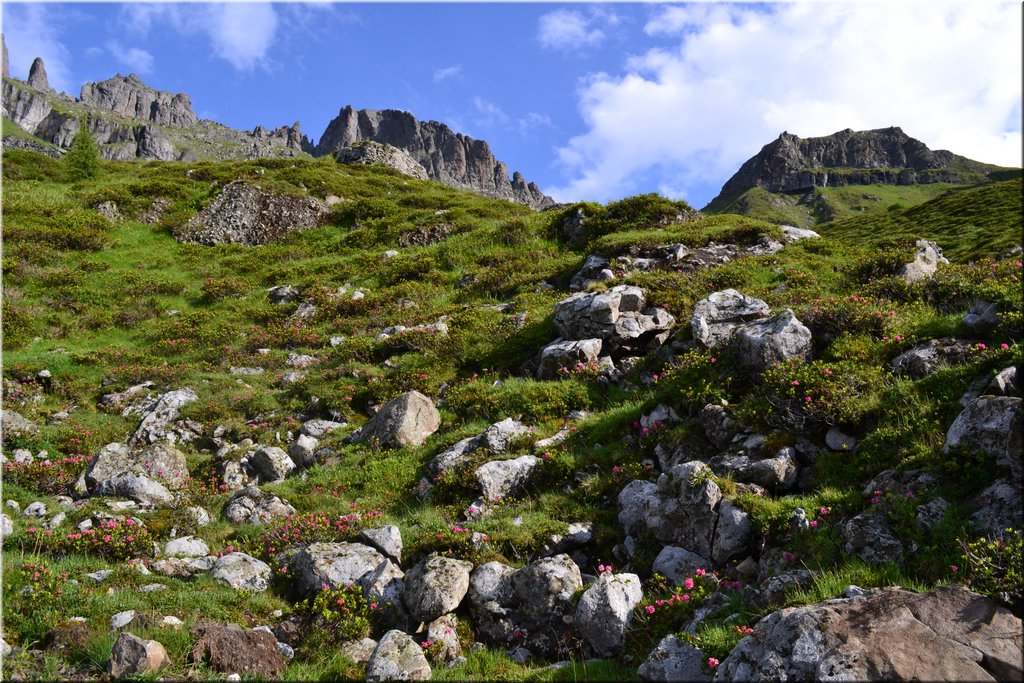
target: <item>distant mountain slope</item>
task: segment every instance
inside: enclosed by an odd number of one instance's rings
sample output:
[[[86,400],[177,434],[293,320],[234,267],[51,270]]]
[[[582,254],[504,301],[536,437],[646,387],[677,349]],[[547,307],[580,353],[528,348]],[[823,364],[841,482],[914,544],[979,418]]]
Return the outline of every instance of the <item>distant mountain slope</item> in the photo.
[[[856,132],[848,129],[823,137],[805,139],[785,132],[742,165],[704,210],[711,213],[733,212],[774,220],[785,220],[802,225],[816,224],[875,208],[885,208],[889,205],[915,203],[933,198],[953,185],[987,182],[1004,168],[971,160],[944,150],[932,150],[897,127]]]

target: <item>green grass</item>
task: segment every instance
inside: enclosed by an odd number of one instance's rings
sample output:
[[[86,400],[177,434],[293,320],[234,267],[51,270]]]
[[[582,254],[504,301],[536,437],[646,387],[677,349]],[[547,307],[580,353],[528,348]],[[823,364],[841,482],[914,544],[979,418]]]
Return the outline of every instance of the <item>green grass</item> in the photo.
[[[589,252],[618,256],[634,247],[755,241],[779,235],[776,223],[739,215],[693,216],[687,206],[647,195],[604,206],[583,205],[594,223],[587,244],[571,247],[558,234],[564,211],[538,212],[370,167],[341,167],[329,159],[178,163],[104,163],[101,178],[69,184],[60,162],[16,150],[4,153],[4,404],[40,425],[40,437],[5,444],[87,456],[134,431],[138,419],[98,410],[100,396],[151,379],[159,392],[189,385],[200,398],[185,409],[186,417],[260,444],[283,444],[298,425],[295,415],[341,414],[351,424],[322,441],[335,452],[329,460],[268,489],[289,500],[301,515],[380,511],[376,522],[399,525],[405,542],[404,569],[425,553],[439,550],[523,566],[571,522],[594,522],[593,573],[621,541],[615,499],[632,477],[658,477],[643,462],[656,459],[653,441],[639,438],[633,422],[662,402],[687,419],[694,418],[712,394],[780,447],[803,437],[821,444],[824,429],[794,434],[777,426],[760,385],[737,368],[728,352],[675,377],[651,387],[648,375],[665,370],[662,359],[643,357],[625,387],[603,388],[585,374],[546,382],[518,376],[520,366],[556,336],[551,311]],[[954,510],[941,530],[920,540],[920,555],[895,568],[867,569],[847,557],[831,532],[792,545],[815,560],[821,583],[792,598],[795,602],[831,598],[840,582],[925,588],[943,582],[956,537],[968,533],[966,499],[954,491],[987,483],[991,468],[978,459],[942,457],[941,446],[967,384],[1020,360],[1020,272],[1012,262],[963,264],[968,259],[997,255],[1020,237],[1019,179],[961,190],[905,210],[884,211],[819,226],[824,238],[797,242],[770,256],[743,258],[695,274],[661,270],[633,274],[624,280],[644,288],[648,303],[666,308],[677,319],[676,340],[687,341],[693,305],[711,292],[731,286],[794,313],[815,329],[818,366],[848,370],[862,392],[841,426],[863,442],[856,455],[821,455],[807,490],[796,496],[737,496],[771,544],[784,545],[791,510],[833,508],[836,522],[863,509],[860,485],[883,468],[924,467],[936,473]],[[139,595],[137,577],[120,575],[101,589],[68,591],[50,610],[31,615],[13,609],[13,594],[5,591],[5,637],[22,646],[38,641],[61,617],[85,615],[98,630],[72,676],[52,654],[44,657],[42,675],[95,677],[113,642],[104,621],[122,608],[174,614],[187,622],[182,632],[144,631],[170,647],[175,678],[184,675],[189,628],[205,617],[251,625],[272,622],[274,609],[292,610],[291,596],[281,584],[253,599],[205,579],[190,583],[157,577],[169,590]],[[508,416],[536,428],[536,438],[551,435],[579,408],[591,413],[543,465],[537,480],[470,527],[490,537],[482,550],[472,550],[449,532],[474,496],[454,485],[444,498],[420,500],[412,491],[436,453]],[[190,245],[175,239],[192,216],[234,178],[287,194],[343,197],[322,226],[262,247]],[[967,335],[959,320],[976,295],[999,303],[1007,318],[969,362],[921,380],[894,379],[883,366],[913,343],[938,335]],[[385,452],[344,439],[376,406],[411,388],[441,397],[442,427],[422,446]],[[500,648],[487,648],[456,669],[435,668],[438,680],[607,680],[633,677],[638,661],[602,660],[551,670],[543,663],[515,664]],[[928,283],[904,287],[889,277],[907,245],[880,253],[878,243],[915,237],[937,238],[954,261]],[[260,527],[235,528],[219,515],[229,494],[194,494],[216,519],[198,532],[217,553],[232,545],[269,558]],[[288,667],[287,680],[363,677],[360,667],[330,652],[303,653]],[[18,517],[4,550],[5,577],[35,556],[26,518]],[[287,282],[318,309],[312,320],[294,325],[295,304],[272,306],[265,290]],[[385,326],[430,324],[447,315],[449,334],[376,338]],[[688,423],[665,430],[664,445],[708,448],[699,425]],[[279,384],[290,352],[314,354],[320,362],[288,388]],[[214,456],[202,442],[183,446],[192,476],[208,476]],[[73,579],[105,565],[95,558],[46,556]],[[4,499],[59,506],[52,494],[6,483]],[[409,233],[423,234],[442,224],[449,236],[429,246],[401,246]],[[167,511],[143,516],[163,542],[178,518]],[[171,203],[165,218],[153,226],[135,220],[158,197]],[[26,381],[45,367],[53,374],[53,392],[22,400],[36,391]],[[110,225],[92,209],[100,201],[116,202],[127,220]],[[919,201],[930,189],[891,188],[881,201]],[[722,614],[714,617],[708,642],[724,648],[731,642]],[[69,515],[65,529],[104,507],[95,500]],[[230,367],[264,367],[263,375],[232,375]],[[638,558],[628,569],[649,577],[649,559]],[[485,307],[508,302],[524,320]],[[469,642],[475,637],[471,614],[460,611]],[[53,414],[74,408],[65,425],[50,424]],[[501,458],[530,452],[527,438]],[[829,314],[845,321],[829,337]],[[736,497],[736,483],[721,479],[726,494]],[[713,392],[697,391],[697,379],[713,383]]]

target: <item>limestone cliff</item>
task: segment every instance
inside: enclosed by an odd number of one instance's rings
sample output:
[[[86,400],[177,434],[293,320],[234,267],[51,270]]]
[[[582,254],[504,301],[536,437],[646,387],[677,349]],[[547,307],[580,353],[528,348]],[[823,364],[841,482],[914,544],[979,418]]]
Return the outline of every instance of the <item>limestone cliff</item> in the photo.
[[[518,171],[510,178],[506,165],[495,158],[486,141],[479,140],[454,132],[446,125],[435,121],[421,122],[407,112],[392,110],[357,110],[347,105],[328,125],[313,153],[318,156],[332,154],[359,141],[371,141],[390,145],[405,150],[426,169],[428,177],[453,187],[469,190],[485,196],[519,202],[538,208],[553,205],[553,200],[542,193],[534,183],[527,183]]]

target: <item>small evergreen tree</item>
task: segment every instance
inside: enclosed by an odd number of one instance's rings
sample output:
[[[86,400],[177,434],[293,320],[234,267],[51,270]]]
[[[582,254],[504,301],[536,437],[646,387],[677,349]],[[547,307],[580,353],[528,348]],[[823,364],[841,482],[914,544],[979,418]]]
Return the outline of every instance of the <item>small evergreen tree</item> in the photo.
[[[93,178],[99,174],[100,170],[99,148],[88,128],[87,121],[83,118],[80,122],[79,128],[64,159],[70,178],[74,181]]]

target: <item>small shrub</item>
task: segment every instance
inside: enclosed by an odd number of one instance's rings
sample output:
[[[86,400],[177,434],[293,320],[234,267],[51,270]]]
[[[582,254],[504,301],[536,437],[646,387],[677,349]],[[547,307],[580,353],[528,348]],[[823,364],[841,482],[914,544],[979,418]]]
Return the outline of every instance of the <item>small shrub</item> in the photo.
[[[36,460],[31,463],[24,464],[9,460],[3,464],[4,479],[10,483],[40,493],[55,495],[63,495],[69,493],[75,482],[84,470],[89,459],[86,455],[74,455],[51,460]]]
[[[298,610],[308,621],[311,627],[311,638],[321,644],[358,640],[367,637],[371,631],[371,621],[374,612],[380,608],[379,603],[367,601],[360,586],[354,585],[333,589],[324,583],[322,589],[312,600],[308,599],[299,604]]]
[[[221,279],[211,277],[206,278],[201,288],[202,298],[205,302],[212,303],[247,292],[248,286],[243,282],[234,278],[225,278]]]
[[[83,554],[100,556],[110,561],[119,561],[152,556],[154,537],[148,529],[129,518],[117,521],[110,520],[95,528],[65,534],[53,532],[49,530],[40,531],[33,527],[28,528],[29,533],[35,535],[42,548],[59,555]]]
[[[963,574],[972,589],[1020,609],[1024,594],[1024,536],[1018,529],[1006,529],[1003,533],[995,537],[984,537],[971,541],[960,541],[966,563]]]

